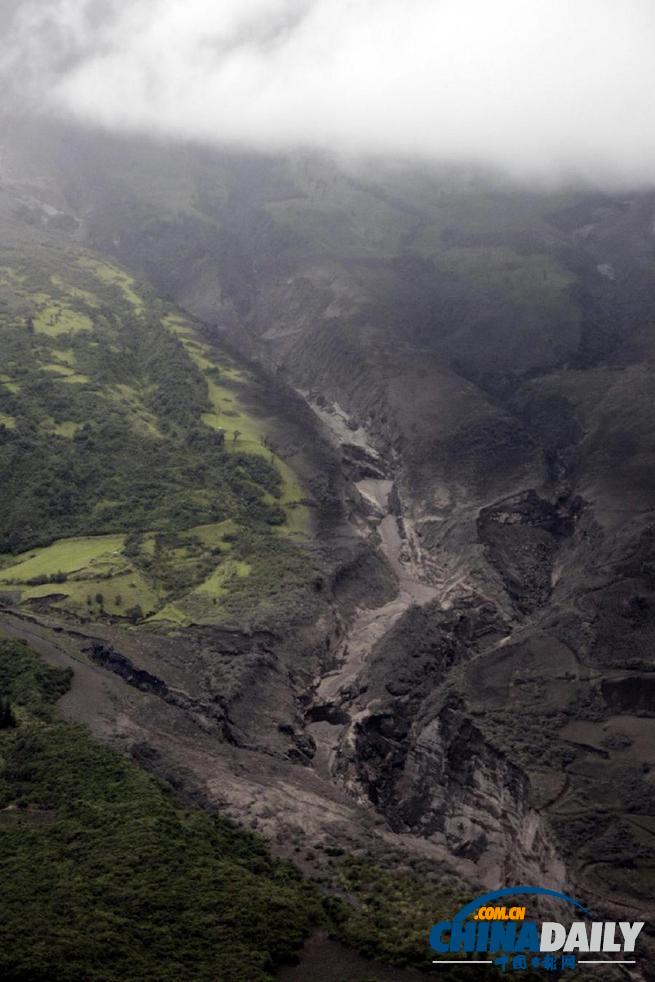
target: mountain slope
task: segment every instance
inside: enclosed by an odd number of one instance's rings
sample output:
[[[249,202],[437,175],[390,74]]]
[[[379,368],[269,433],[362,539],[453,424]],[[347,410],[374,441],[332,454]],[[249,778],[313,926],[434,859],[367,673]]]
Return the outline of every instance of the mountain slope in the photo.
[[[312,562],[305,547],[311,534],[311,492],[302,488],[293,470],[276,452],[273,427],[263,414],[251,411],[249,404],[262,404],[257,377],[206,341],[193,323],[143,289],[117,267],[71,244],[68,248],[51,235],[51,242],[5,246],[2,284],[4,305],[0,326],[4,358],[0,385],[1,455],[5,492],[0,510],[0,586],[22,602],[46,604],[81,615],[98,614],[184,623],[190,619],[212,621],[234,615],[234,604],[256,616],[257,605],[282,586],[291,594],[312,578]],[[272,554],[278,563],[274,583],[266,570]]]
[[[527,856],[539,856],[545,878],[558,877],[555,853],[583,892],[611,911],[614,897],[644,913],[654,854],[648,831],[653,805],[651,769],[652,708],[639,693],[652,672],[653,591],[651,561],[655,416],[652,411],[654,263],[651,195],[548,194],[515,189],[483,174],[383,172],[365,181],[324,161],[233,161],[216,159],[220,198],[201,199],[214,231],[202,255],[185,253],[182,231],[196,220],[186,214],[151,220],[166,233],[152,245],[139,223],[128,224],[116,248],[124,261],[156,278],[189,308],[212,320],[238,344],[301,390],[335,436],[385,549],[395,520],[401,538],[386,551],[401,575],[420,575],[436,592],[437,604],[424,609],[429,642],[412,626],[413,611],[388,620],[389,636],[365,634],[365,659],[353,678],[351,656],[328,688],[335,698],[315,711],[326,717],[351,720],[327,738],[331,774],[359,801],[370,801],[395,830],[439,843],[493,881],[514,879]],[[102,241],[106,200],[113,200],[112,177],[102,175],[103,197],[90,193],[89,230]],[[465,795],[446,781],[449,767],[466,767]],[[183,251],[170,271],[161,250],[176,242]],[[371,495],[371,479],[387,481]]]
[[[271,859],[261,841],[202,811],[181,808],[167,788],[121,756],[96,744],[84,729],[62,721],[52,704],[70,685],[70,674],[61,669],[44,667],[25,645],[0,641],[0,686],[15,708],[20,726],[0,732],[3,765],[0,780],[0,853],[4,874],[3,910],[0,925],[2,975],[8,979],[177,979],[182,975],[195,979],[268,980],[275,965],[293,956],[306,934],[324,918],[318,897],[291,867]]]
[[[102,622],[56,658],[90,658],[133,685],[135,667],[166,684],[164,703],[150,692],[116,713],[103,698],[89,722],[128,745],[141,740],[157,745],[158,767],[283,843],[291,829],[306,846],[312,839],[357,848],[364,836],[426,863],[443,862],[476,881],[566,883],[608,917],[627,911],[649,920],[653,853],[652,546],[655,415],[652,410],[655,277],[652,194],[530,191],[473,169],[348,168],[312,156],[278,159],[173,147],[46,127],[18,136],[9,157],[23,161],[23,185],[13,170],[12,194],[36,198],[25,206],[40,229],[53,228],[46,201],[90,248],[101,250],[205,324],[198,343],[235,348],[264,367],[282,403],[303,416],[295,437],[306,453],[319,441],[329,480],[322,481],[316,456],[309,481],[319,512],[310,588],[294,624],[280,614],[281,589],[251,633],[229,634],[224,620],[199,620],[163,645],[159,637],[116,635]],[[182,595],[172,603],[194,622],[195,611]],[[264,529],[268,543],[289,540],[274,529]],[[34,641],[48,650],[50,622]]]

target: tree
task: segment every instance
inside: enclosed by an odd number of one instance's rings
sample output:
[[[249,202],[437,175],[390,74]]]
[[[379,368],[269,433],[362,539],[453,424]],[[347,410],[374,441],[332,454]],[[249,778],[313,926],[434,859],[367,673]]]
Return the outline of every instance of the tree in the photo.
[[[126,614],[132,623],[136,623],[141,620],[142,620],[144,615],[141,606],[138,604],[126,610]]]
[[[15,728],[17,724],[15,716],[8,698],[0,697],[0,730]]]

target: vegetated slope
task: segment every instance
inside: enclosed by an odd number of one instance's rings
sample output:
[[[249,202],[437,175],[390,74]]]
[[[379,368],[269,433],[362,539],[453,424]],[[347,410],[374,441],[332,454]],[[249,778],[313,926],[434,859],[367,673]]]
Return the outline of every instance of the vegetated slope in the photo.
[[[169,788],[120,755],[97,744],[83,727],[64,722],[54,704],[70,685],[70,672],[46,666],[21,642],[0,642],[0,692],[11,704],[18,725],[0,730],[0,861],[3,871],[3,902],[0,917],[0,971],[4,979],[135,980],[195,979],[253,982],[272,978],[273,967],[292,956],[313,927],[326,919],[317,894],[290,865],[272,859],[261,840],[204,811],[181,807]]]
[[[2,372],[0,378],[0,461],[4,490],[0,507],[0,587],[20,603],[49,599],[53,606],[86,615],[105,613],[134,620],[155,616],[163,621],[216,620],[250,604],[253,613],[270,586],[283,583],[292,591],[311,578],[312,564],[303,546],[311,530],[307,496],[290,467],[276,454],[266,419],[247,408],[258,388],[254,376],[204,339],[191,322],[102,258],[51,241],[45,246],[29,242],[5,247],[0,259]],[[270,569],[272,555],[277,562],[274,578]]]

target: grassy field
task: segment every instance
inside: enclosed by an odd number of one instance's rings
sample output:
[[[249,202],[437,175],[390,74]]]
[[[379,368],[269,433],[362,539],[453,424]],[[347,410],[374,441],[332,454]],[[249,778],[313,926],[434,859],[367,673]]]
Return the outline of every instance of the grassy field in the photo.
[[[82,256],[77,259],[78,266],[85,270],[89,270],[95,278],[107,285],[121,291],[124,297],[137,311],[141,311],[144,306],[143,298],[136,292],[134,279],[128,274],[109,262],[88,256]],[[79,292],[75,295],[80,296]]]
[[[46,584],[28,587],[22,591],[22,600],[26,601],[49,597],[53,608],[72,612],[82,617],[96,617],[106,615],[117,617],[129,616],[128,612],[139,607],[145,617],[153,615],[160,605],[160,595],[151,586],[140,572],[135,570],[129,570],[123,573],[115,573],[110,579],[89,577],[76,580],[68,580],[63,584]]]
[[[102,536],[68,539],[57,542],[50,546],[13,557],[12,565],[7,567],[2,571],[4,576],[15,582],[24,582],[39,575],[53,575],[61,572],[69,575],[95,567],[100,567],[119,570],[124,568],[125,564],[121,554],[125,536]]]
[[[87,315],[56,303],[49,303],[47,299],[37,305],[36,314],[34,318],[34,325],[36,330],[51,337],[73,334],[82,331],[92,331],[93,323]]]
[[[219,597],[226,592],[230,583],[237,579],[241,579],[249,576],[251,569],[250,564],[244,561],[234,560],[227,560],[211,573],[209,577],[196,587],[196,592],[200,594],[206,594],[212,597]]]

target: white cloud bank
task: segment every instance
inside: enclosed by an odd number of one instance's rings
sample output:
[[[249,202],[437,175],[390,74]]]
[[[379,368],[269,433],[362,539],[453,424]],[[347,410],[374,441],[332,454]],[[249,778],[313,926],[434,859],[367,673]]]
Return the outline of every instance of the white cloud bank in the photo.
[[[0,57],[0,70],[20,96],[101,126],[274,150],[305,146],[348,152],[415,156],[445,160],[467,159],[501,167],[525,177],[559,177],[577,173],[599,180],[655,183],[655,0],[17,0],[4,0],[9,3]]]

